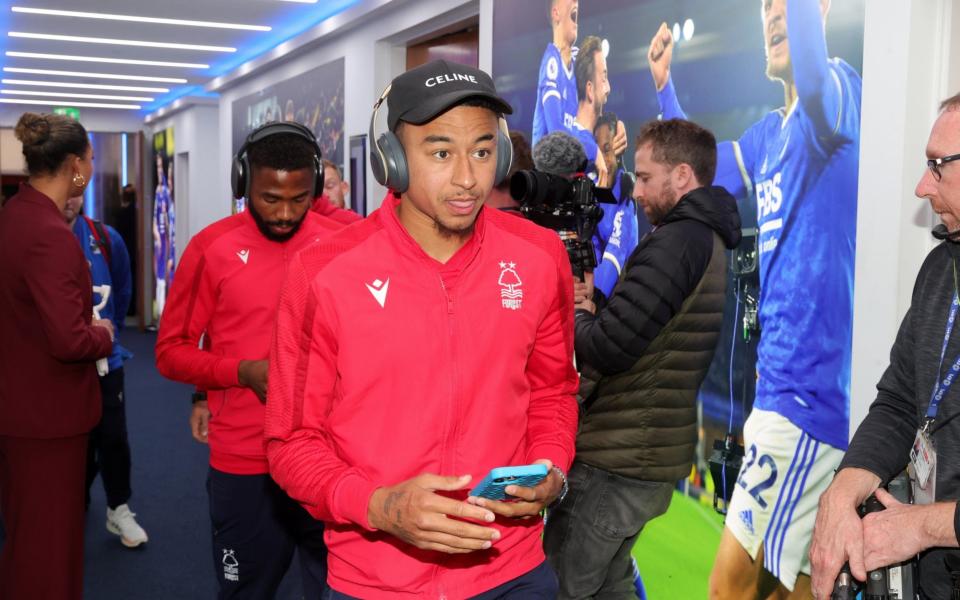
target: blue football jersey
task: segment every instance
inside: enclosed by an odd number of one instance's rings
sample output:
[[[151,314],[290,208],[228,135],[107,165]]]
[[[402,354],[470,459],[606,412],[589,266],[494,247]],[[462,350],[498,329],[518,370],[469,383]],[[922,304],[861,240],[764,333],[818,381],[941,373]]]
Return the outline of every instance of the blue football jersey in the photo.
[[[132,357],[132,353],[120,344],[119,335],[130,303],[133,286],[129,254],[121,236],[114,228],[104,223],[105,240],[98,242],[86,219],[81,216],[74,221],[73,232],[83,251],[91,273],[93,304],[98,306],[103,300],[101,286],[109,286],[111,290],[99,312],[100,318],[111,320],[114,324],[116,333],[111,354],[108,358],[109,370],[114,371],[122,367],[124,361]],[[109,262],[101,249],[101,243],[106,243],[109,239]]]
[[[778,412],[816,439],[846,450],[848,433],[859,150],[861,77],[844,61],[832,58],[828,68],[841,100],[832,135],[818,135],[810,116],[799,101],[789,110],[775,110],[745,132],[736,144],[739,160],[757,201],[760,283],[761,291],[759,313],[761,332],[758,348],[758,380],[755,407]]]
[[[584,150],[587,158],[587,163],[585,172],[594,183],[598,183],[598,173],[596,165],[596,159],[599,149],[592,132],[584,128],[578,123],[574,121],[571,133],[580,143]]]
[[[581,143],[586,154],[587,160],[590,165],[594,164],[599,150],[593,132],[582,127],[578,122],[574,121],[571,130],[572,135]],[[588,166],[588,171],[590,170]]]
[[[155,192],[153,222],[159,236],[159,240],[154,240],[155,250],[155,274],[158,279],[165,279],[167,275],[167,262],[170,224],[169,220],[170,214],[169,207],[172,202],[169,188],[166,183],[165,176]]]
[[[640,239],[651,229],[646,217],[642,213],[638,215],[638,207],[631,195],[632,190],[626,189],[630,181],[622,171],[618,171],[615,184],[611,191],[618,200],[617,205],[601,204],[604,214],[597,226],[593,241],[598,265],[594,272],[594,286],[609,299],[627,261],[636,248]]]
[[[551,132],[560,130],[572,133],[574,119],[578,109],[577,88],[573,65],[578,49],[574,46],[569,70],[563,62],[560,50],[551,42],[547,47],[542,58],[539,73],[536,104],[533,121],[532,146],[536,145],[541,138]]]

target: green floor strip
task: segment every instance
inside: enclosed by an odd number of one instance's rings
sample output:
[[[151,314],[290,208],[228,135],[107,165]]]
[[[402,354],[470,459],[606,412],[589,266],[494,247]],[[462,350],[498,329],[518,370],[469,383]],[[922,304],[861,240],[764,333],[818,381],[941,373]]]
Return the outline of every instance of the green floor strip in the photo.
[[[644,529],[633,551],[646,589],[649,600],[664,600],[673,599],[698,600],[707,598],[707,588],[709,575],[720,539],[724,519],[715,512],[711,506],[676,492],[666,514],[654,520]]]

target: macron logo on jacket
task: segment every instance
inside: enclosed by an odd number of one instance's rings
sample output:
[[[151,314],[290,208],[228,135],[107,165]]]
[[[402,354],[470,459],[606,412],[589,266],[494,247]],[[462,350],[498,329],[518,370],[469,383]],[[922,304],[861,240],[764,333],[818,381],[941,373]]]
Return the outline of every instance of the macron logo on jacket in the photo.
[[[384,308],[390,280],[388,278],[386,282],[382,282],[379,278],[370,284],[366,284],[367,288],[382,308]]]
[[[437,598],[444,589],[451,598],[471,597],[531,570],[544,561],[539,522],[521,526],[492,524],[500,530],[499,553],[477,564],[454,558],[439,565],[388,541],[367,536],[366,501],[381,481],[402,481],[422,472],[471,472],[475,477],[496,464],[526,464],[544,456],[563,468],[571,463],[577,426],[576,373],[573,367],[573,282],[565,249],[556,234],[523,219],[484,208],[477,219],[472,238],[442,266],[419,249],[396,215],[399,201],[392,193],[367,221],[338,232],[327,243],[311,246],[292,259],[275,323],[264,428],[272,478],[315,517],[338,525],[327,530],[329,585],[357,598],[395,598],[401,584],[411,598]],[[503,291],[517,301],[518,310],[500,309]],[[384,308],[390,286],[391,311],[376,313],[369,295]]]
[[[248,260],[250,252],[249,249],[245,249],[238,251],[236,254],[245,265],[248,263]]]

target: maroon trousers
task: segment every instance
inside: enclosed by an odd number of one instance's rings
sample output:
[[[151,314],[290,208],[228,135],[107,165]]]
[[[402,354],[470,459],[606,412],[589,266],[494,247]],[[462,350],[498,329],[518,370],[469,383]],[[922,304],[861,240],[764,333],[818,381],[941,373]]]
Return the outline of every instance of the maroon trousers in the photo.
[[[35,439],[0,436],[0,511],[7,535],[0,557],[0,600],[76,600],[82,599],[85,467],[88,434],[68,438],[48,439]]]

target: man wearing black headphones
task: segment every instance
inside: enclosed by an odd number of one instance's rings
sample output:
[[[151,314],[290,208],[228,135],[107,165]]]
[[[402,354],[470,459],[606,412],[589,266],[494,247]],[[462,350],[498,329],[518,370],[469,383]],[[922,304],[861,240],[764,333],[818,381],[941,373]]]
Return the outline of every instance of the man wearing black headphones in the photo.
[[[558,583],[542,552],[540,510],[562,498],[567,468],[572,460],[577,418],[577,376],[573,366],[573,284],[568,256],[557,235],[526,220],[483,207],[493,187],[511,168],[511,145],[502,115],[511,111],[485,72],[462,65],[436,60],[397,77],[386,92],[388,131],[377,137],[372,118],[373,169],[378,181],[391,190],[380,209],[366,219],[303,251],[291,263],[281,300],[270,363],[269,396],[265,429],[271,476],[315,517],[328,522],[329,578],[333,598],[554,598]],[[536,487],[505,486],[514,503],[478,498],[470,492],[493,467],[541,464],[547,475]]]
[[[271,123],[252,132],[234,159],[232,179],[234,197],[247,197],[248,210],[213,223],[194,237],[185,249],[160,324],[156,349],[157,368],[165,377],[206,389],[206,399],[194,405],[195,437],[210,442],[210,468],[207,484],[212,525],[214,566],[219,585],[219,598],[272,598],[292,560],[295,548],[299,547],[306,599],[317,600],[326,592],[326,552],[322,539],[323,526],[293,501],[270,479],[263,444],[264,403],[267,399],[267,358],[281,285],[290,259],[301,249],[329,235],[340,226],[310,211],[311,200],[324,188],[319,146],[310,130],[295,123]]]

